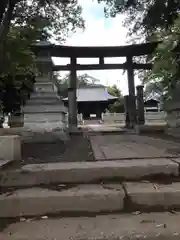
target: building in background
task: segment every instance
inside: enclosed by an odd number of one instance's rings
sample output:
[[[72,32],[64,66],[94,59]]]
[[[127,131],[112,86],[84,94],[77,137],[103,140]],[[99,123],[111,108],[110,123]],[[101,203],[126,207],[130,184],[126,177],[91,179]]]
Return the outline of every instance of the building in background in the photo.
[[[90,114],[91,115],[97,116],[95,117],[99,119],[101,118],[101,113],[106,111],[105,110],[109,107],[108,106],[116,101],[117,101],[118,98],[113,96],[109,94],[106,87],[102,85],[89,85],[91,86],[86,86],[78,88],[77,91],[77,103],[78,113],[82,113],[84,119],[88,119],[90,118]],[[69,97],[63,99],[65,106],[69,107],[68,106],[68,98]]]

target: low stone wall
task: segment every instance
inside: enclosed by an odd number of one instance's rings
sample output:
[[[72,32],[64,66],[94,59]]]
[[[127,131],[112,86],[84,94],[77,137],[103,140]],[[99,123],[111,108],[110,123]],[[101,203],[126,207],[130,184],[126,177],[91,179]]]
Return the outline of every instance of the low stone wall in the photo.
[[[145,122],[149,124],[150,123],[165,123],[166,121],[166,113],[164,112],[145,112]],[[123,113],[106,113],[104,114],[103,112],[102,117],[102,121],[105,123],[125,123],[125,114]]]
[[[104,123],[117,123],[115,122],[120,123],[125,123],[125,114],[123,113],[102,113],[101,118]]]
[[[165,124],[166,120],[166,113],[163,111],[159,112],[145,112],[145,121],[146,123],[157,122],[164,122]]]
[[[0,129],[0,136],[4,136],[15,135],[19,136],[22,143],[29,143],[27,142],[33,143],[39,143],[37,142],[44,143],[48,143],[56,141],[61,141],[65,142],[65,141],[69,140],[69,138],[68,134],[65,129],[59,128],[58,127],[54,128],[45,129],[41,129],[35,126],[32,126],[32,128],[28,128],[24,127],[20,128],[8,128]]]

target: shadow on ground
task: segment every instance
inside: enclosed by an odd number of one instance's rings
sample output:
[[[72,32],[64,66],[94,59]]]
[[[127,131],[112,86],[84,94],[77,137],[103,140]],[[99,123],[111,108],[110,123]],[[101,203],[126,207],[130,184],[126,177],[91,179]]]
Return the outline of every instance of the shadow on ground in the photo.
[[[22,146],[22,154],[23,164],[31,164],[61,162],[74,162],[89,161],[93,161],[94,159],[93,153],[89,139],[87,137],[80,135],[82,136],[71,136],[70,140],[66,142],[65,142],[58,140],[52,143],[23,143]]]

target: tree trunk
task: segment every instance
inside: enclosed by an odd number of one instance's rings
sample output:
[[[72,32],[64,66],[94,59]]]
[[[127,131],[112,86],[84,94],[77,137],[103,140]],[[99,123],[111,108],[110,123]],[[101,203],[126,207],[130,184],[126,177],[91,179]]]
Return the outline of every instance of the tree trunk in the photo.
[[[16,4],[16,0],[9,0],[8,8],[6,12],[3,20],[2,21],[0,28],[0,73],[2,72],[3,68],[3,61],[6,51],[6,38],[8,34],[10,26],[11,21],[13,16],[13,12]]]
[[[0,26],[2,23],[5,12],[6,8],[8,4],[7,0],[1,0],[0,9],[0,24],[1,22]]]
[[[6,12],[3,20],[2,21],[0,29],[0,44],[2,43],[7,36],[9,29],[11,20],[12,20],[14,8],[15,8],[16,2],[15,0],[9,0],[8,8]]]

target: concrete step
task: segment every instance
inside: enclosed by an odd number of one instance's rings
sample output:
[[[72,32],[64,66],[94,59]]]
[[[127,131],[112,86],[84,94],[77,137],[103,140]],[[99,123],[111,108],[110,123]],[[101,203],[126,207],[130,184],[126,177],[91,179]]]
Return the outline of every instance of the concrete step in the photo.
[[[50,216],[54,215],[69,216],[81,216],[83,215],[88,216],[94,214],[121,212],[134,212],[138,211],[143,212],[160,212],[165,211],[180,210],[180,183],[174,183],[165,185],[161,184],[156,184],[148,182],[141,182],[137,183],[133,182],[127,182],[120,184],[79,185],[75,186],[66,185],[52,186],[47,186],[43,188],[33,188],[17,190],[12,189],[0,195],[0,218],[9,218],[23,216],[39,216],[46,215]]]
[[[7,240],[11,239],[16,240],[37,240],[44,239],[48,240],[57,239],[69,240],[69,239],[92,240],[113,240],[117,239],[126,240],[173,240],[180,240],[180,230],[179,226],[180,218],[180,213],[173,214],[165,212],[166,213],[155,213],[135,215],[130,214],[116,215],[109,215],[99,216],[88,218],[81,217],[75,218],[58,218],[54,219],[50,218],[38,220],[34,219],[22,219],[23,222],[17,222],[6,227],[0,234],[0,240]]]
[[[156,179],[164,177],[165,180],[172,177],[179,178],[179,167],[180,159],[174,157],[174,160],[163,158],[159,158],[157,159],[141,159],[118,161],[106,161],[90,162],[62,163],[42,164],[24,165],[21,169],[13,170],[8,170],[0,171],[0,183],[1,187],[22,187],[43,185],[61,183],[97,183],[101,182],[105,180],[112,181],[118,180],[120,182],[125,180],[132,181],[137,181],[143,179]]]

